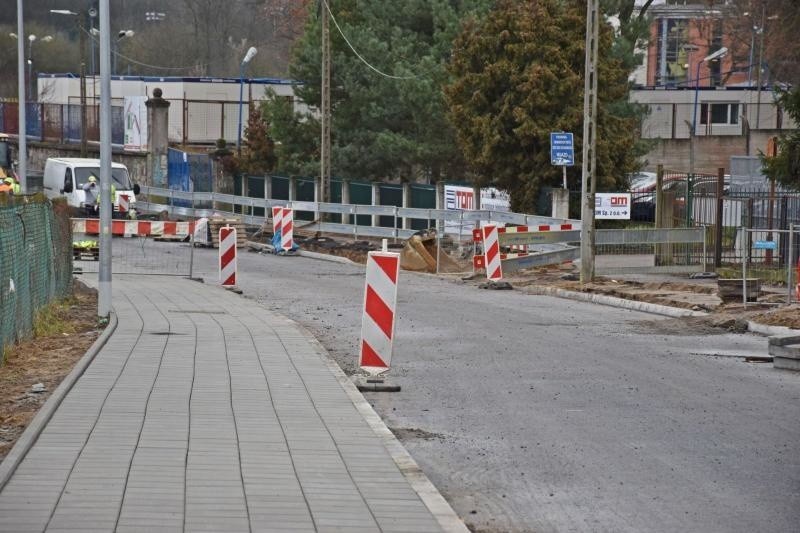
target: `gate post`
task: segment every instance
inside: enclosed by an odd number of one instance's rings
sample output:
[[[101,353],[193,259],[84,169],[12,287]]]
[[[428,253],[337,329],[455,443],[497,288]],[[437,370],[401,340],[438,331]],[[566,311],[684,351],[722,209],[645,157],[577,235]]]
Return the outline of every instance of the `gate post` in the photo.
[[[170,102],[162,98],[162,92],[161,88],[154,88],[153,97],[146,100],[145,105],[148,110],[148,132],[147,161],[149,177],[149,185],[164,185],[165,172],[167,167],[168,133],[169,106]]]
[[[724,168],[718,168],[717,182],[716,201],[715,226],[714,257],[714,268],[721,268],[722,250],[723,224],[724,192]]]

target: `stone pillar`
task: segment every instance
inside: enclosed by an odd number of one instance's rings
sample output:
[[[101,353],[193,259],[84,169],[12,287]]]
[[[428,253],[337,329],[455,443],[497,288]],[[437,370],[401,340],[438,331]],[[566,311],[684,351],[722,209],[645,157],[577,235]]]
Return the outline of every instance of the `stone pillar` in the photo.
[[[410,183],[402,183],[402,207],[407,208],[411,208],[411,187]],[[405,216],[402,221],[402,229],[410,229],[411,225],[411,219]]]
[[[168,137],[168,122],[170,102],[162,98],[162,92],[161,88],[154,88],[153,97],[144,102],[148,110],[148,151],[147,162],[148,168],[147,177],[149,181],[148,185],[159,187],[167,187],[167,153],[169,144]]]
[[[569,219],[569,189],[555,188],[551,190],[552,196],[552,212],[551,216],[554,218],[563,219]]]

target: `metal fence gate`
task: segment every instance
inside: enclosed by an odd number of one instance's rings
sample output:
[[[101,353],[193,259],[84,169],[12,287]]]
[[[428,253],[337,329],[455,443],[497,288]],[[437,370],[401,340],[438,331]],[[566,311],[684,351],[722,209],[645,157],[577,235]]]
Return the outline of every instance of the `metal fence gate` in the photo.
[[[114,220],[113,224],[112,253],[112,273],[118,274],[168,275],[190,277],[193,259],[193,250],[189,240],[190,222],[132,221]],[[99,224],[96,219],[73,219],[73,266],[76,272],[99,272],[98,230]]]

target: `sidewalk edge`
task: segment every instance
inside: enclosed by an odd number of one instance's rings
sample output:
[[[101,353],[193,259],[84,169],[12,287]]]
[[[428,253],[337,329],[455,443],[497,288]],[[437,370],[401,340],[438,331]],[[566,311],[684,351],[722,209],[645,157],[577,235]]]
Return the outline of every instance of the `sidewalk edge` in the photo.
[[[377,413],[347,376],[338,364],[330,355],[325,347],[304,327],[296,321],[286,318],[306,337],[338,381],[359,412],[373,431],[380,439],[403,475],[446,533],[469,533],[468,528],[433,484],[404,447],[389,429]]]
[[[709,315],[705,312],[697,311],[626,299],[599,294],[570,291],[564,289],[531,285],[523,288],[525,292],[532,294],[550,296],[610,306],[676,318],[693,317],[704,317]]]
[[[118,322],[116,315],[111,311],[109,319],[109,323],[101,334],[78,361],[71,371],[61,382],[37,413],[0,465],[0,490],[1,492],[34,444],[45,427],[66,396],[94,359],[116,329]]]

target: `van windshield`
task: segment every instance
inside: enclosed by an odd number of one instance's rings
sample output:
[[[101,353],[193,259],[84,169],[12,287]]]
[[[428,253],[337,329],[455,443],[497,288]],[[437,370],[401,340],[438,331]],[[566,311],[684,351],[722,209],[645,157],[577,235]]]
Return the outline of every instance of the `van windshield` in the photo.
[[[116,189],[123,190],[129,190],[133,189],[127,170],[123,168],[112,168],[112,183]],[[93,175],[96,177],[99,185],[100,175],[100,171],[99,167],[76,167],[75,170],[76,188],[80,188],[87,182],[89,177]]]

